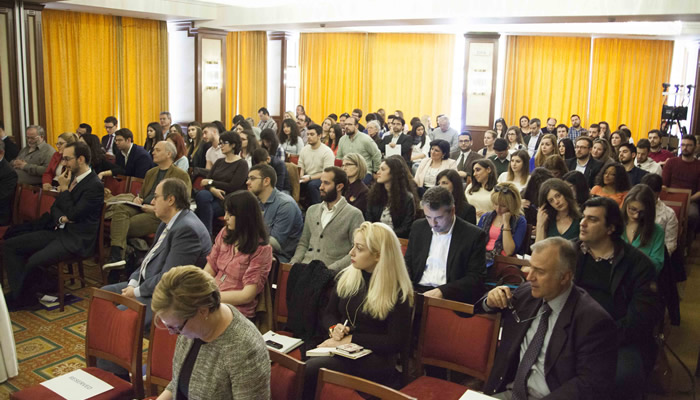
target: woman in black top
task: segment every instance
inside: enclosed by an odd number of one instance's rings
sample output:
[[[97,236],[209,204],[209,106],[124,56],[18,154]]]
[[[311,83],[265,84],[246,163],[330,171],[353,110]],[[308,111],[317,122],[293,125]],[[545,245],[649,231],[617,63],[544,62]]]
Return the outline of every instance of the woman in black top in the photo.
[[[468,203],[465,194],[463,180],[459,175],[457,171],[452,169],[447,169],[438,173],[436,180],[439,185],[444,187],[452,193],[454,199],[455,209],[455,215],[460,218],[472,224],[476,225],[476,211],[475,207]]]
[[[382,222],[392,228],[398,237],[408,239],[411,226],[414,220],[416,209],[414,196],[410,191],[410,179],[407,173],[407,167],[404,167],[405,161],[399,156],[392,156],[385,159],[380,165],[377,175],[376,183],[371,188],[369,192],[367,209],[365,213],[365,220],[372,222]]]
[[[550,171],[543,167],[536,167],[530,175],[530,179],[525,188],[521,191],[521,195],[523,212],[528,224],[531,225],[536,226],[537,220],[537,216],[539,205],[539,193],[540,187],[545,180],[555,177]]]
[[[257,165],[256,158],[255,154],[262,154],[257,150],[265,150],[269,158],[269,164],[275,169],[277,176],[277,181],[276,188],[281,191],[285,192],[287,194],[291,194],[291,183],[288,176],[285,161],[280,158],[279,145],[279,141],[277,136],[273,129],[267,128],[261,131],[260,136],[261,140],[260,141],[261,148],[257,149],[253,152],[253,165]],[[258,161],[267,161],[265,160],[257,160]]]
[[[583,209],[582,205],[590,198],[590,189],[588,185],[588,182],[583,173],[573,170],[565,174],[562,178],[570,187],[574,194],[575,199],[580,209]]]
[[[383,384],[389,384],[398,376],[395,367],[397,357],[407,345],[410,337],[406,330],[410,322],[413,299],[413,290],[396,235],[385,224],[365,222],[354,232],[354,245],[350,253],[352,265],[341,271],[337,277],[337,282],[321,318],[322,326],[329,329],[329,338],[318,347],[336,347],[344,344],[353,343],[371,350],[372,354],[353,360],[340,356],[315,357],[307,360],[303,399],[313,399],[319,368],[326,368],[351,374]]]
[[[369,190],[362,180],[362,179],[367,173],[366,159],[357,153],[351,153],[345,155],[343,159],[342,169],[347,173],[349,183],[347,188],[343,192],[345,197],[349,204],[359,209],[364,214],[367,208],[367,199]]]
[[[211,147],[211,143],[203,140],[203,134],[202,129],[198,122],[192,122],[188,124],[187,147],[188,150],[189,164],[191,168],[206,168],[206,152]]]
[[[91,167],[95,174],[116,168],[115,164],[108,161],[105,157],[105,153],[101,145],[100,139],[95,135],[86,133],[79,138],[78,140],[87,144],[91,152]]]
[[[163,132],[162,128],[159,123],[155,122],[150,122],[147,127],[147,138],[144,144],[144,149],[150,153],[152,157],[153,148],[157,142],[164,140],[163,136]]]

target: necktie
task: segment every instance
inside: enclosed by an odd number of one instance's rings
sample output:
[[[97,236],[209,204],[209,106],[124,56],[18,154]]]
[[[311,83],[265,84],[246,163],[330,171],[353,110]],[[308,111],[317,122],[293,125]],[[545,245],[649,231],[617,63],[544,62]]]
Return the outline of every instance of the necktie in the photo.
[[[551,307],[546,303],[542,304],[540,321],[537,330],[524,355],[519,365],[513,382],[512,395],[512,400],[527,400],[527,378],[541,351],[543,346],[545,337],[548,327],[548,318],[551,313]]]
[[[111,154],[113,149],[113,144],[114,136],[110,134],[108,137],[108,141],[106,151]]]
[[[76,187],[78,182],[77,183],[77,179],[73,179],[73,180],[70,185],[69,187],[69,191],[71,191]]]
[[[458,164],[458,171],[460,171],[464,169],[464,166],[466,158],[464,153],[461,153],[460,160]]]
[[[141,271],[139,275],[139,281],[138,279],[139,285],[143,277],[144,280],[145,278],[147,265],[151,260],[153,258],[156,251],[162,243],[168,232],[168,228],[166,227],[160,236],[158,240],[151,249],[146,256],[143,261],[141,265]]]

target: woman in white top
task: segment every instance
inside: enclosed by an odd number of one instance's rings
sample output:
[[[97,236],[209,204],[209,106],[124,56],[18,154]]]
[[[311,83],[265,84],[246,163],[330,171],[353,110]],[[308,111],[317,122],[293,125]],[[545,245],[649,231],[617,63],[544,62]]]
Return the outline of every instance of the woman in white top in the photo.
[[[417,168],[422,160],[430,156],[430,141],[426,134],[425,126],[419,122],[414,124],[412,129],[409,133],[413,140],[413,146],[411,156],[411,160],[413,163],[415,168]]]
[[[450,150],[450,143],[444,140],[438,139],[430,142],[430,157],[422,160],[419,166],[414,179],[418,188],[419,193],[422,197],[422,192],[427,189],[437,185],[437,176],[439,172],[445,169],[456,169],[457,164],[456,161],[449,158]]]
[[[526,186],[529,178],[529,153],[525,150],[518,150],[511,155],[511,159],[509,164],[508,171],[501,174],[498,178],[498,183],[509,182],[516,186],[519,192],[523,190]]]
[[[485,213],[493,210],[491,195],[497,183],[496,170],[495,166],[491,160],[485,159],[474,160],[472,167],[472,181],[467,187],[465,193],[468,202],[475,207],[477,221]]]
[[[483,139],[485,147],[476,152],[486,158],[496,154],[493,147],[495,140],[497,137],[497,133],[492,130],[487,130],[484,134],[484,139]]]
[[[505,137],[508,143],[508,149],[510,156],[514,153],[519,150],[526,149],[520,128],[516,127],[517,126],[513,126],[508,128],[506,132]]]
[[[289,119],[285,119],[282,124],[283,126],[280,132],[280,144],[285,153],[290,154],[298,155],[301,151],[304,146],[303,141],[299,133],[298,125],[293,120]]]

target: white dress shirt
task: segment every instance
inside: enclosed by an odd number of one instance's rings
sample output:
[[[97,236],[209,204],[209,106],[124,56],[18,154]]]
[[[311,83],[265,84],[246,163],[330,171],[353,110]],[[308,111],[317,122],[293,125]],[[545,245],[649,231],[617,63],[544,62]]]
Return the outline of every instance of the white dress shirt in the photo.
[[[455,222],[457,218],[454,218],[452,225],[447,233],[443,234],[438,233],[432,230],[432,235],[429,253],[426,262],[426,267],[421,279],[418,284],[424,286],[437,287],[446,284],[446,279],[447,260]]]

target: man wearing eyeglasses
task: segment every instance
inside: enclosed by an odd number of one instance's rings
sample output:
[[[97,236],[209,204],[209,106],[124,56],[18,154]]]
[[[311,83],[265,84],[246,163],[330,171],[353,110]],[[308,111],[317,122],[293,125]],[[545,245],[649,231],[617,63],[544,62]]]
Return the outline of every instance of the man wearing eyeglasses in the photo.
[[[3,263],[7,270],[10,293],[9,297],[11,310],[34,305],[38,302],[35,296],[36,292],[42,290],[45,276],[39,267],[54,265],[63,260],[76,257],[87,258],[94,254],[104,199],[104,186],[90,168],[91,152],[87,145],[81,142],[67,144],[62,155],[63,173],[57,177],[59,194],[51,208],[50,213],[34,222],[28,232],[19,235],[5,241],[3,255]]]
[[[493,289],[474,305],[475,313],[501,313],[502,336],[491,373],[484,389],[484,393],[500,399],[524,400],[545,398],[552,399],[607,399],[613,387],[617,354],[615,323],[603,308],[584,290],[572,284],[576,266],[576,252],[571,242],[559,237],[552,237],[532,245],[531,265],[526,282],[513,291],[507,286],[500,286]]]
[[[591,138],[586,136],[579,136],[575,142],[575,153],[576,157],[568,159],[566,161],[567,168],[571,171],[576,170],[583,173],[588,182],[590,188],[594,187],[595,178],[602,167],[602,162],[599,161],[593,158],[590,153],[593,146],[593,142]]]

